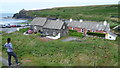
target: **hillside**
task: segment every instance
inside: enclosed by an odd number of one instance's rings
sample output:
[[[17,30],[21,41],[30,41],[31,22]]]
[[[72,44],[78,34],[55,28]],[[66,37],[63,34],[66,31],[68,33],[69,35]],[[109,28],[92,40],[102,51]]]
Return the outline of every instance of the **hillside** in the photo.
[[[39,36],[34,34],[30,35],[23,35],[23,31],[24,32],[27,30],[25,29],[21,29],[20,31],[8,34],[3,34],[1,40],[2,38],[2,44],[0,45],[4,45],[6,41],[7,38],[12,38],[12,43],[14,48],[14,52],[17,54],[19,61],[21,64],[21,66],[118,66],[118,42],[120,39],[120,37],[117,37],[117,40],[115,41],[108,40],[100,38],[94,37],[77,37],[81,40],[79,41],[73,41],[63,42],[62,40],[69,37],[70,36],[62,37],[61,39],[55,40],[48,40],[50,41],[43,40],[43,38]],[[3,52],[2,56],[5,58],[7,58],[6,48],[2,47],[2,52]]]
[[[68,19],[72,18],[77,20],[82,19],[87,20],[98,21],[102,21],[107,20],[110,24],[111,28],[115,27],[115,26],[119,25],[118,20],[118,6],[117,4],[115,5],[103,5],[87,6],[71,7],[62,7],[49,9],[37,10],[24,10],[24,9],[22,10],[18,13],[13,16],[13,17],[18,18],[33,19],[35,17],[42,17],[57,18]]]
[[[117,21],[118,13],[118,5],[99,5],[95,6],[88,6],[74,7],[68,7],[54,8],[50,9],[36,10],[31,10],[25,11],[27,10],[22,10],[15,16],[13,17],[17,17],[18,14],[19,17],[19,15],[23,16],[27,15],[26,16],[34,17],[38,16],[36,17],[52,17],[57,18],[55,17],[60,18],[67,19],[71,18],[75,19],[79,19],[94,20],[100,21],[103,20],[108,20]]]

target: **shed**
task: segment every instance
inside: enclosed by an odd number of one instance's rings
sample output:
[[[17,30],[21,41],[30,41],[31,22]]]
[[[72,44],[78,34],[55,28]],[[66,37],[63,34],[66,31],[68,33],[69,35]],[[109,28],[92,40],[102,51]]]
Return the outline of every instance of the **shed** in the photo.
[[[116,40],[117,35],[111,32],[107,32],[105,36],[105,39],[114,40]]]

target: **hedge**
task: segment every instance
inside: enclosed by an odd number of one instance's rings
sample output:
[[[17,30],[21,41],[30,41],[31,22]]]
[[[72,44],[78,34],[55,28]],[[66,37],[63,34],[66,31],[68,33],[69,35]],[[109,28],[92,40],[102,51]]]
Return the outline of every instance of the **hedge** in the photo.
[[[69,35],[72,36],[83,37],[83,33],[80,33],[75,30],[69,30]]]
[[[105,34],[104,33],[92,32],[87,32],[88,35],[91,35],[101,37],[105,37]]]
[[[23,28],[25,29],[20,29],[19,32],[23,32],[21,33],[28,31],[30,29],[28,28]]]
[[[77,30],[68,30],[71,32],[77,32]]]

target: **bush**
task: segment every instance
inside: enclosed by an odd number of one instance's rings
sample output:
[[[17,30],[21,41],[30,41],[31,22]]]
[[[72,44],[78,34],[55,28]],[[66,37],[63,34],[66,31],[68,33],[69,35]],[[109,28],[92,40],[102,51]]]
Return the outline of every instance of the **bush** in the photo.
[[[77,32],[77,30],[68,30],[71,32]]]
[[[20,32],[23,32],[21,33],[28,31],[29,28],[23,28],[25,29],[20,29],[19,33]]]
[[[71,36],[83,37],[83,33],[80,33],[75,30],[68,30],[70,31],[69,34]]]
[[[101,37],[105,37],[105,34],[104,33],[92,32],[87,32],[88,35],[91,35]]]
[[[40,33],[36,33],[37,37],[38,36],[42,35]]]

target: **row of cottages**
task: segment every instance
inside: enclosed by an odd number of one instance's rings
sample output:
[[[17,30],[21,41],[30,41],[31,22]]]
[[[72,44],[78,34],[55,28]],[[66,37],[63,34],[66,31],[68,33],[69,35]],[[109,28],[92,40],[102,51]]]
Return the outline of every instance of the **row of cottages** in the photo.
[[[35,17],[31,23],[31,27],[29,27],[33,30],[35,31],[33,32],[39,32],[45,35],[50,36],[55,36],[59,34],[60,32],[60,36],[66,36],[68,34],[68,30],[67,25],[64,21],[60,20],[51,20],[47,18],[37,17],[36,19]]]
[[[105,33],[105,38],[111,40],[115,40],[117,36],[118,35],[116,35],[111,32],[110,33],[110,28],[109,23],[106,22],[108,21],[101,22],[97,22],[83,21],[82,19],[79,21],[73,21],[71,18],[68,24],[68,29],[71,30],[77,30],[77,32],[83,32],[85,36],[87,33],[88,32],[94,32]]]

